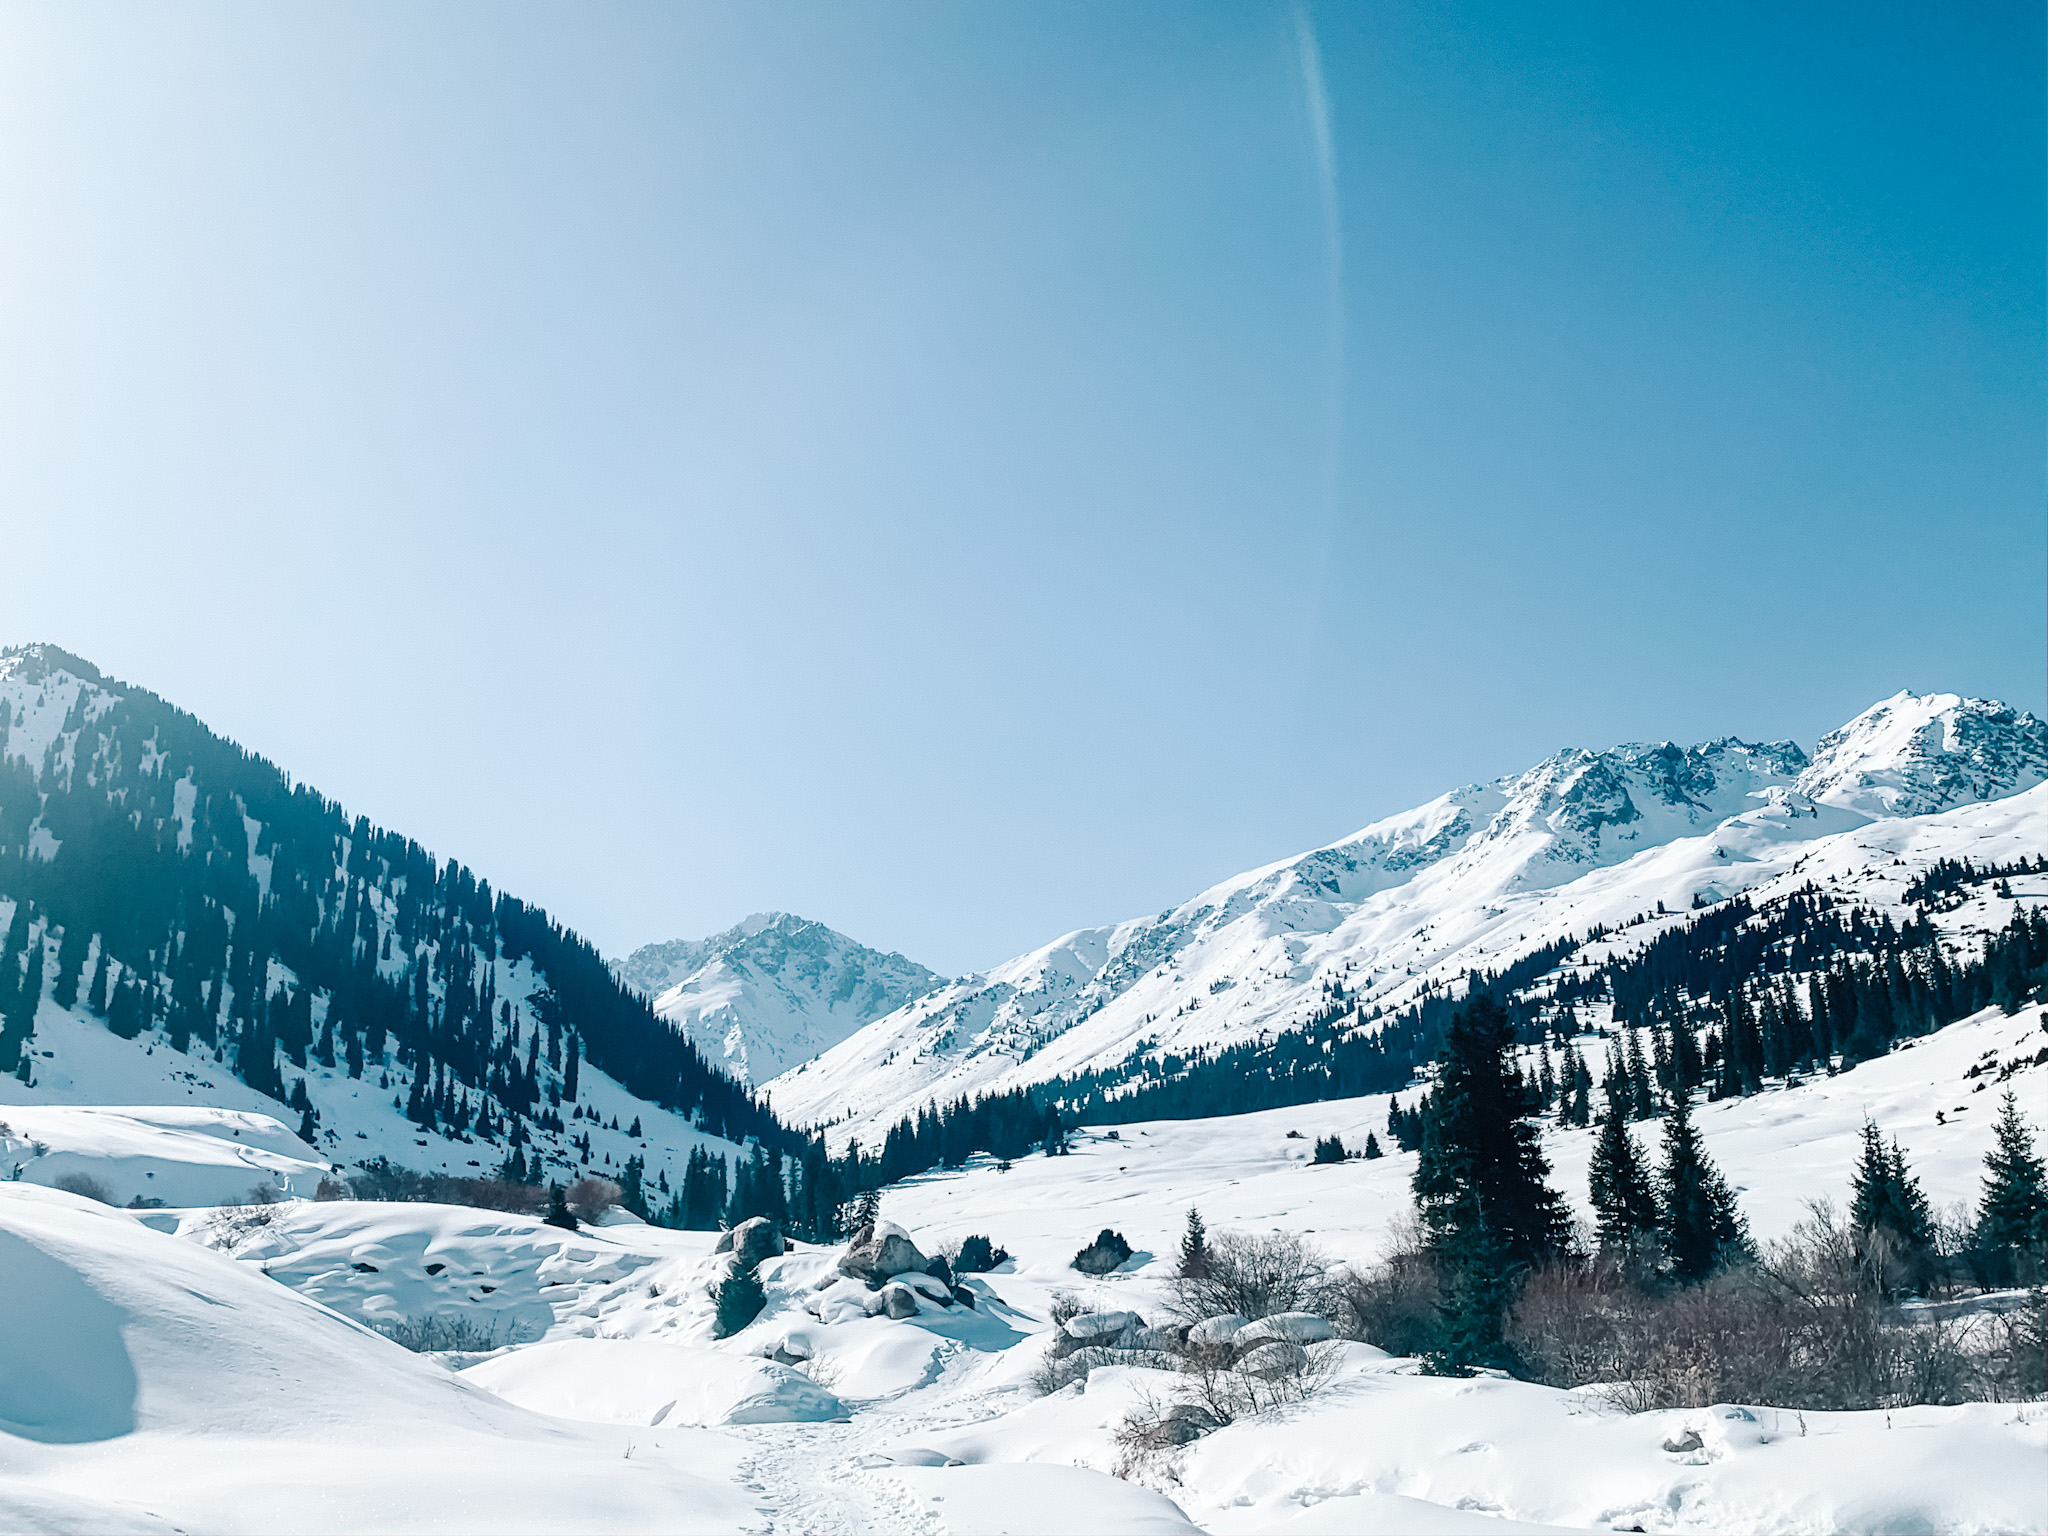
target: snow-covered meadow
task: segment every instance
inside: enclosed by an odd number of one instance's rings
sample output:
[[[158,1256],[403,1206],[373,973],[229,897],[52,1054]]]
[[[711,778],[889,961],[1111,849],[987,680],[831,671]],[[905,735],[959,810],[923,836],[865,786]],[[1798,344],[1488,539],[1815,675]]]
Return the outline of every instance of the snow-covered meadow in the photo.
[[[620,1215],[575,1232],[469,1207],[290,1200],[272,1206],[121,1211],[22,1181],[0,1187],[0,1246],[16,1301],[0,1321],[0,1524],[25,1530],[632,1530],[1025,1532],[1629,1530],[1713,1532],[2038,1531],[2048,1527],[2048,1426],[2039,1403],[1800,1415],[1757,1404],[1628,1415],[1600,1396],[1498,1379],[1434,1379],[1366,1344],[1342,1344],[1322,1394],[1133,1466],[1115,1438],[1125,1415],[1173,1396],[1171,1372],[1114,1364],[1047,1396],[1035,1385],[1057,1299],[1157,1316],[1186,1209],[1198,1206],[1214,1228],[1303,1232],[1338,1260],[1368,1261],[1406,1214],[1409,1156],[1313,1166],[1312,1139],[1384,1129],[1386,1098],[1082,1133],[1072,1153],[922,1176],[888,1190],[884,1210],[929,1253],[983,1232],[1014,1256],[992,1273],[961,1278],[974,1306],[921,1300],[914,1316],[869,1315],[830,1249],[797,1244],[761,1265],[767,1308],[734,1338],[714,1340],[709,1290],[723,1270],[710,1233],[668,1232]],[[1842,1198],[1862,1117],[1895,1126],[1937,1206],[1973,1198],[1993,1101],[1968,1068],[2010,1059],[2042,1037],[2040,1009],[1979,1016],[1841,1076],[1700,1110],[1699,1121],[1761,1237],[1783,1232],[1810,1198]],[[54,1157],[125,1176],[149,1161],[170,1189],[216,1177],[216,1153],[292,1157],[288,1133],[193,1111],[37,1110]],[[413,1355],[371,1328],[438,1318],[470,1325],[461,1351]],[[1091,1279],[1069,1261],[1103,1225],[1122,1231],[1138,1252],[1118,1272]],[[1556,1182],[1583,1205],[1587,1131],[1549,1132]],[[2046,1068],[2028,1065],[2008,1078],[2039,1132]]]

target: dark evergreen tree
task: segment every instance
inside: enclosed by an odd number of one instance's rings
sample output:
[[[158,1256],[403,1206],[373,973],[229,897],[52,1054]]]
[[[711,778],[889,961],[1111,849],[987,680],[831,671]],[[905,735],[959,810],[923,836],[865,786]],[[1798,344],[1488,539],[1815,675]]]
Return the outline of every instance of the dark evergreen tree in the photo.
[[[1368,1132],[1363,1154],[1364,1159],[1369,1160],[1379,1159],[1384,1153],[1374,1133]]]
[[[577,1218],[567,1205],[565,1188],[557,1182],[550,1185],[547,1210],[543,1219],[547,1224],[572,1231],[576,1230],[578,1225]]]
[[[2020,1116],[2014,1094],[2009,1091],[2002,1098],[1995,1130],[1995,1144],[1986,1157],[1982,1193],[1974,1235],[1974,1252],[1989,1284],[2038,1284],[2048,1252],[2048,1168],[2035,1150],[2032,1135]]]
[[[1918,1180],[1909,1173],[1896,1138],[1887,1146],[1873,1122],[1863,1124],[1861,1152],[1852,1181],[1850,1221],[1855,1237],[1857,1258],[1874,1289],[1887,1296],[1922,1289],[1930,1275],[1934,1243],[1932,1215]]]
[[[1604,1118],[1590,1162],[1591,1195],[1600,1246],[1607,1252],[1626,1255],[1655,1242],[1659,1215],[1652,1183],[1623,1115],[1612,1106]]]
[[[743,1267],[734,1263],[719,1284],[714,1297],[714,1338],[729,1338],[742,1330],[758,1316],[765,1306],[765,1292],[754,1266]]]
[[[1695,1283],[1726,1267],[1747,1261],[1753,1255],[1748,1235],[1731,1190],[1709,1158],[1692,1118],[1690,1102],[1684,1095],[1674,1095],[1666,1118],[1659,1181],[1659,1238],[1672,1276],[1683,1283]]]
[[[1570,1231],[1563,1201],[1546,1183],[1549,1170],[1531,1117],[1535,1105],[1511,1062],[1513,1029],[1502,1008],[1483,996],[1455,1014],[1447,1027],[1413,1187],[1427,1242],[1443,1279],[1443,1341],[1432,1357],[1434,1369],[1456,1373],[1509,1363],[1502,1333],[1505,1311],[1525,1269],[1566,1249]]]
[[[1181,1243],[1177,1273],[1184,1278],[1203,1278],[1209,1273],[1210,1257],[1206,1237],[1206,1228],[1198,1209],[1190,1207]]]

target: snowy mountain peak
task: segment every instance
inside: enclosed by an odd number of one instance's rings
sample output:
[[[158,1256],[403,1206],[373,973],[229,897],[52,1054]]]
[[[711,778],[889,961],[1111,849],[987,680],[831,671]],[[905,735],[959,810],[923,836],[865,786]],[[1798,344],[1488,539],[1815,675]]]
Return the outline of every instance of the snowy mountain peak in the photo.
[[[2048,773],[2048,729],[2030,713],[1999,702],[1945,693],[1921,695],[1904,691],[1874,705],[1821,740],[1812,763],[1794,786],[1811,800],[1873,816],[1914,816],[2012,795],[2041,782]]]
[[[1142,1057],[1183,1056],[1301,1027],[1340,997],[1391,1013],[1478,970],[1497,971],[1546,945],[1665,910],[1675,914],[1781,881],[1788,890],[1829,874],[1853,880],[1871,859],[1951,857],[1963,845],[1978,859],[2010,858],[2039,845],[2042,726],[2029,715],[1982,701],[1900,695],[1827,736],[1815,760],[1790,741],[1758,743],[1727,737],[1686,748],[1670,742],[1562,751],[1520,774],[1457,790],[1326,846],[1225,880],[1164,913],[1070,934],[1013,960],[920,997],[774,1083],[776,1109],[797,1121],[869,1138],[928,1102],[1082,1073],[1116,1073]],[[1951,811],[1957,825],[1902,826],[1896,819]]]
[[[875,951],[823,924],[784,912],[763,912],[703,940],[679,940],[644,946],[614,966],[621,979],[653,998],[656,1011],[688,1035],[705,1055],[742,1081],[758,1083],[811,1059],[865,1025],[947,984],[945,979],[899,954]]]

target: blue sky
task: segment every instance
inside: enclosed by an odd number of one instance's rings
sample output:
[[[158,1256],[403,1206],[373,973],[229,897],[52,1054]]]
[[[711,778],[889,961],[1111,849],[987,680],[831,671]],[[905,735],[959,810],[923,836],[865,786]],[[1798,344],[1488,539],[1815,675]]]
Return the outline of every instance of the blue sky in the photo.
[[[949,971],[985,966],[1073,927],[1160,909],[1212,881],[1561,748],[1630,739],[1815,736],[1900,686],[2044,703],[2042,30],[2038,6],[1110,5],[169,4],[15,4],[0,12],[0,483],[6,640],[52,639],[163,693],[347,803],[547,905],[612,951],[789,908]]]

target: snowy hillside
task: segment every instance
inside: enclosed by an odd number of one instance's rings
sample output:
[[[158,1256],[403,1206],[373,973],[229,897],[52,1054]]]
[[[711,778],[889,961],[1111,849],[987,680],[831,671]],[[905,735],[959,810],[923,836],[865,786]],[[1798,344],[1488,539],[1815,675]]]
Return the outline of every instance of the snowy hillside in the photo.
[[[2012,861],[2048,847],[2043,723],[2005,706],[1951,695],[1898,695],[1827,736],[1814,760],[1792,743],[1634,746],[1562,753],[1519,776],[1458,790],[1324,848],[1230,879],[1159,915],[1066,935],[1041,949],[923,996],[769,1085],[781,1114],[866,1139],[927,1103],[1116,1067],[1138,1056],[1213,1047],[1303,1025],[1341,993],[1365,1011],[1393,1011],[1476,970],[1495,970],[1550,943],[1666,910],[1679,914],[1747,891],[1760,901],[1817,880],[1850,898],[1896,907],[1904,878],[1942,858]],[[1655,937],[1656,923],[1636,928],[1636,943]]]
[[[872,950],[822,924],[786,913],[761,913],[702,941],[677,940],[640,948],[614,967],[622,979],[652,999],[656,1013],[682,1031],[705,1056],[742,1083],[761,1083],[822,1053],[861,1027],[946,984],[944,979],[899,954]]]
[[[300,1131],[299,1152],[342,1166],[376,1161],[458,1176],[572,1180],[584,1171],[618,1178],[636,1157],[659,1193],[701,1147],[736,1158],[746,1137],[794,1148],[797,1140],[618,981],[586,942],[541,911],[335,804],[161,700],[50,646],[0,652],[0,1104],[195,1106],[273,1117]],[[303,1168],[274,1168],[273,1186],[306,1194],[317,1181]],[[55,1154],[23,1176],[49,1184],[65,1170]],[[123,1199],[159,1197],[115,1178]]]

